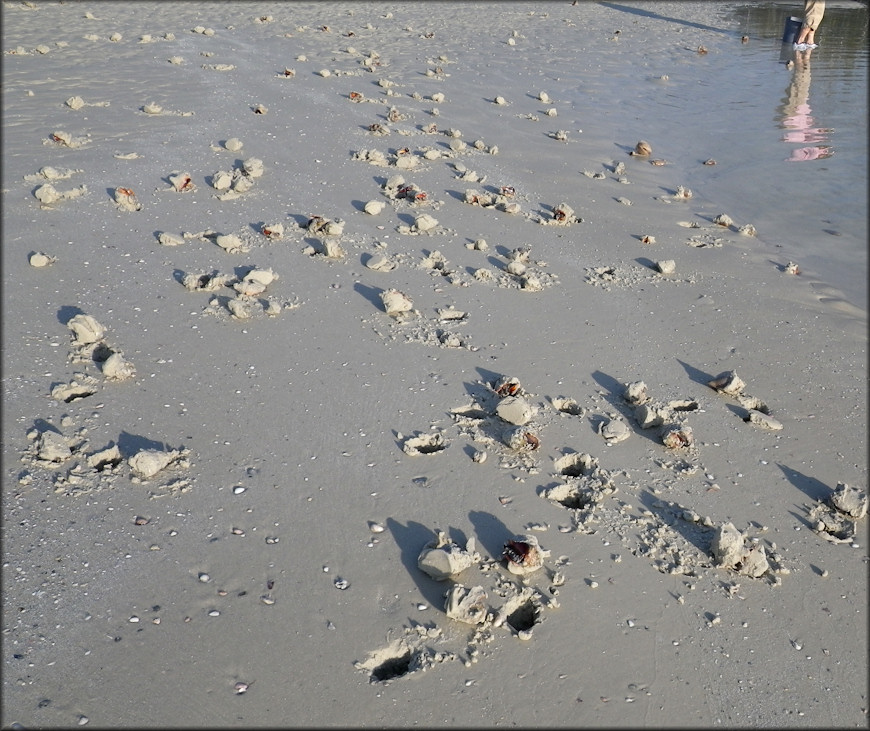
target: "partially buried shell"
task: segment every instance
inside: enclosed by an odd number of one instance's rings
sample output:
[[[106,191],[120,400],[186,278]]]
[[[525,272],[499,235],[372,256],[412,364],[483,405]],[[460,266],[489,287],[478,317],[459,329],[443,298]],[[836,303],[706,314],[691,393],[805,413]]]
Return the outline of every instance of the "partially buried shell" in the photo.
[[[452,619],[473,625],[482,623],[486,619],[487,609],[485,602],[487,595],[482,586],[476,586],[468,588],[460,584],[455,584],[446,592],[445,611],[446,615]]]
[[[51,256],[41,252],[35,252],[29,256],[29,264],[34,267],[39,268],[47,266],[57,261],[56,257]]]
[[[507,446],[518,451],[534,451],[540,447],[540,439],[536,434],[526,427],[519,426],[507,430],[503,436],[503,440]]]
[[[690,426],[686,425],[670,425],[663,429],[661,435],[661,440],[666,448],[673,449],[692,446],[694,442],[693,432]]]
[[[608,444],[613,444],[621,442],[629,438],[631,431],[627,424],[620,419],[611,419],[606,421],[602,421],[599,425],[598,431]]]
[[[534,572],[543,566],[543,559],[549,556],[550,552],[542,549],[535,535],[517,535],[505,543],[502,557],[506,562],[507,570],[516,575],[523,575]]]
[[[652,148],[649,142],[640,139],[637,143],[634,149],[630,154],[634,156],[649,156],[652,152]]]
[[[284,233],[284,226],[280,223],[273,224],[265,224],[261,229],[262,234],[268,238],[275,240],[282,238]]]
[[[190,174],[185,172],[174,173],[169,176],[169,181],[175,191],[180,192],[190,192],[196,189]]]
[[[75,343],[81,345],[96,343],[102,340],[105,334],[105,329],[94,317],[84,314],[78,314],[69,320],[67,324],[68,328],[73,331]]]
[[[395,316],[401,313],[409,311],[413,309],[413,302],[408,296],[396,289],[390,288],[380,294],[386,313],[391,316]]]
[[[132,211],[139,211],[142,207],[140,203],[139,203],[133,190],[125,187],[120,187],[115,189],[114,194],[114,198],[119,207],[125,210]]]
[[[745,387],[745,382],[737,376],[736,371],[728,371],[707,382],[709,386],[718,392],[733,396],[741,393]]]
[[[426,544],[418,556],[418,568],[432,578],[438,581],[446,580],[457,575],[481,560],[481,556],[476,550],[476,542],[474,538],[469,539],[464,549],[459,545],[448,538],[444,531],[437,530],[435,539]]]

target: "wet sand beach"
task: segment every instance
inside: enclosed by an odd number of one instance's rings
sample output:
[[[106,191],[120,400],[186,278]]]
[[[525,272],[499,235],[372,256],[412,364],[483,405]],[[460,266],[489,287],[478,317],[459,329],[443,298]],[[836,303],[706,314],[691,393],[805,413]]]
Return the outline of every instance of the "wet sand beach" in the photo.
[[[641,727],[867,727],[867,309],[853,288],[825,279],[806,243],[717,200],[703,181],[734,162],[701,119],[712,102],[702,87],[745,42],[737,3],[495,3],[6,2],[3,7],[3,727]],[[739,129],[739,117],[723,112],[725,128]]]

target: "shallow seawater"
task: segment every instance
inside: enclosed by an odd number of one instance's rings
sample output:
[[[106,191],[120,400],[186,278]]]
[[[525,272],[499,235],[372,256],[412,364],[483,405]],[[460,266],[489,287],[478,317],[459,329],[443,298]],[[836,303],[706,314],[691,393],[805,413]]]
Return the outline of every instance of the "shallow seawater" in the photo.
[[[740,218],[753,222],[766,240],[782,247],[782,253],[816,272],[821,278],[842,291],[852,303],[867,309],[867,255],[868,251],[867,182],[867,88],[868,78],[867,9],[828,9],[816,37],[820,47],[802,54],[780,41],[790,6],[749,7],[735,13],[742,32],[751,38],[735,55],[734,76],[746,82],[731,92],[729,102],[740,109],[742,137],[728,155],[740,159],[740,167],[710,178],[705,185],[708,197],[736,210]],[[795,68],[788,69],[785,64],[793,59]]]
[[[667,56],[647,59],[640,67],[590,68],[579,73],[572,90],[568,73],[561,78],[569,92],[594,115],[614,128],[636,129],[654,144],[654,156],[665,157],[685,171],[685,184],[740,224],[751,223],[757,228],[759,247],[769,247],[772,261],[795,260],[803,269],[842,292],[849,301],[867,311],[868,222],[867,217],[867,115],[868,17],[867,6],[829,7],[815,39],[820,46],[797,59],[792,44],[781,43],[786,18],[800,10],[797,4],[756,4],[735,7],[721,16],[711,12],[706,24],[667,17],[668,4],[601,4],[620,13],[626,28],[646,23],[651,30],[677,33],[686,46]],[[706,55],[687,58],[700,39],[709,48]],[[700,165],[708,157],[717,160],[716,166]]]

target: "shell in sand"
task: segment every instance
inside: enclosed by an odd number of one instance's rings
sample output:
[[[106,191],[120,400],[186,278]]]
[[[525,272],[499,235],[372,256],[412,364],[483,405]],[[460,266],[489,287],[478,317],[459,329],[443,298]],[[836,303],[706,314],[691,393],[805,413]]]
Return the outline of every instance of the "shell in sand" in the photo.
[[[649,156],[652,152],[652,148],[649,142],[643,140],[639,140],[634,149],[630,154],[634,156]]]
[[[390,288],[380,294],[386,313],[391,316],[395,316],[401,313],[413,310],[413,302],[408,296],[396,289]]]
[[[417,564],[421,571],[438,581],[450,579],[481,560],[481,556],[476,550],[476,543],[473,537],[469,539],[464,549],[449,539],[443,531],[437,530],[435,539],[425,545],[418,557]]]

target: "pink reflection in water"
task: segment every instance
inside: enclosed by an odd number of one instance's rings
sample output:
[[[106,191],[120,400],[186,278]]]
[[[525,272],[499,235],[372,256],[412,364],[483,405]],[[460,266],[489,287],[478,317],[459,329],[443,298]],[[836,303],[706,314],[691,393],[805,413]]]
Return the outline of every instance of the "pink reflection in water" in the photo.
[[[781,139],[788,143],[806,144],[827,142],[833,129],[814,126],[814,120],[809,102],[809,95],[811,78],[810,71],[810,57],[812,50],[796,52],[792,79],[787,90],[788,96],[783,106],[781,124],[786,131]],[[794,150],[786,160],[796,162],[828,158],[835,152],[829,144],[812,144]]]

